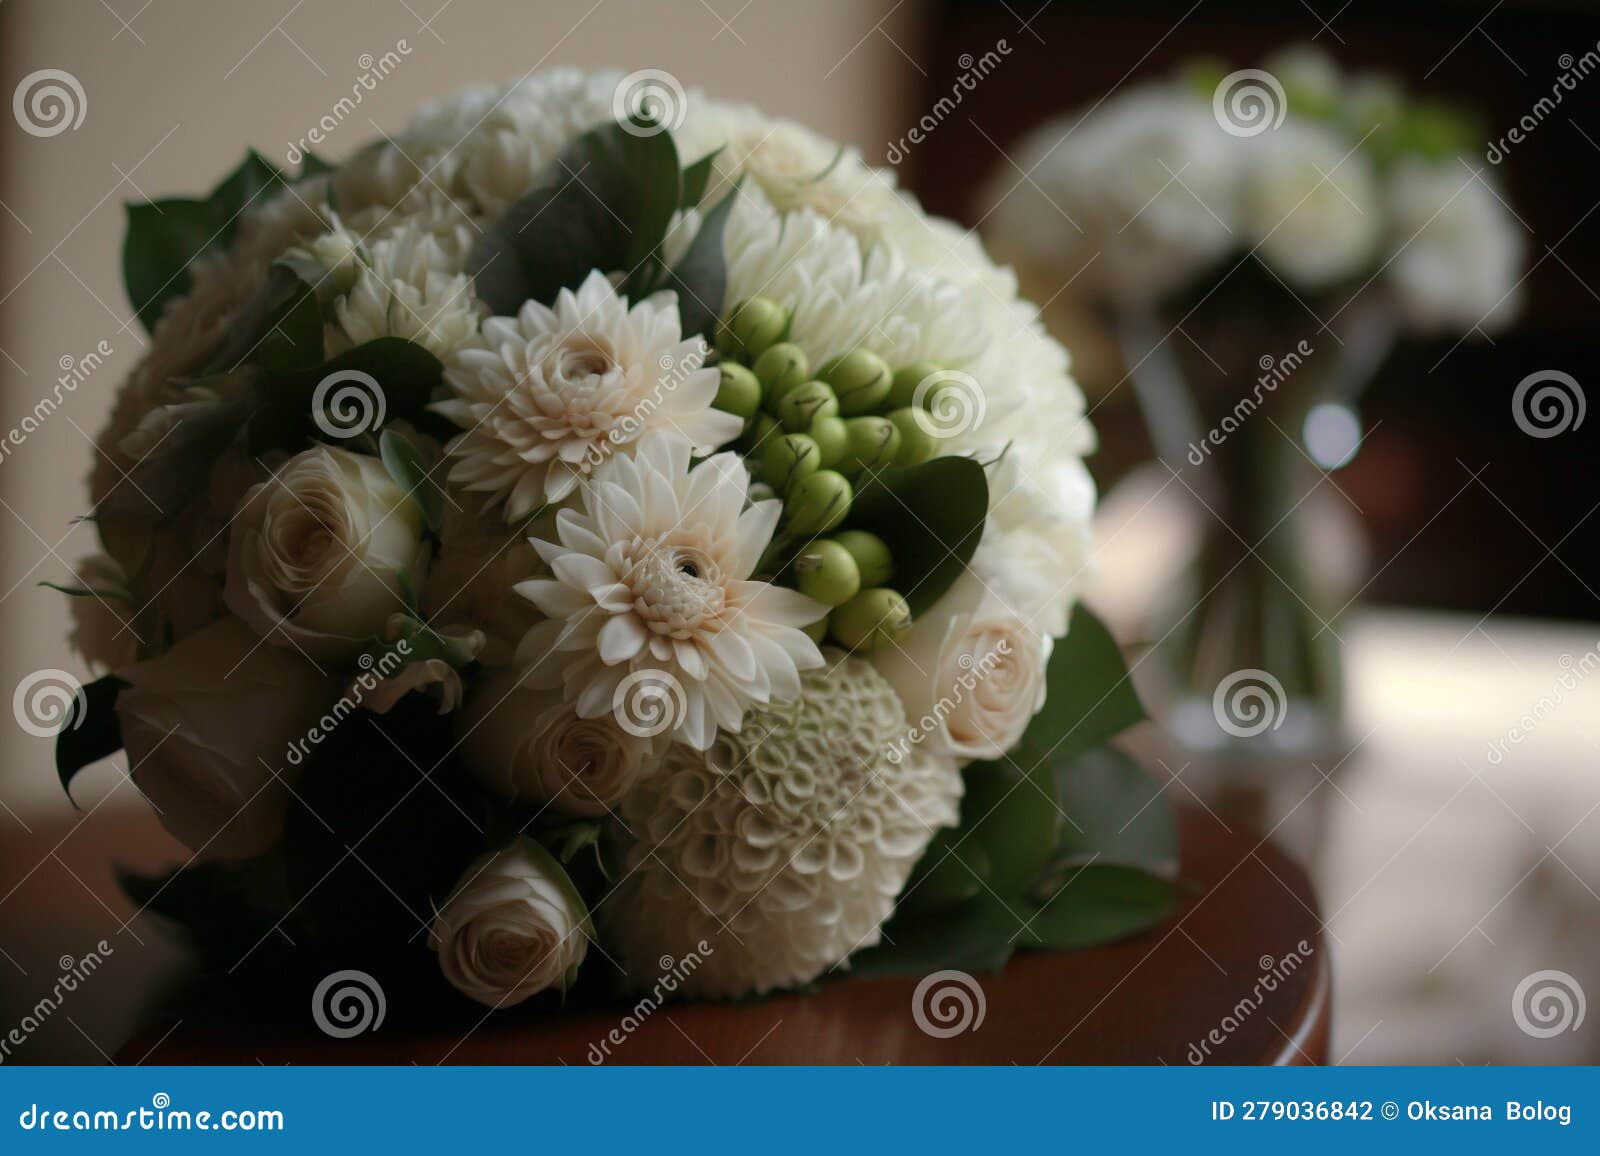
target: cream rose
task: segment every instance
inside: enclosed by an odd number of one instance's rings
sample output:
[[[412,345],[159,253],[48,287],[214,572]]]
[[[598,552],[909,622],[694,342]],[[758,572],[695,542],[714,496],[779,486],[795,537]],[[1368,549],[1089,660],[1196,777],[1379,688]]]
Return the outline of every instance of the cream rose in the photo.
[[[491,1008],[513,1006],[550,987],[566,990],[586,955],[590,923],[584,903],[561,869],[537,842],[521,837],[504,849],[485,855],[471,865],[433,922],[429,943],[437,951],[442,972],[451,985],[470,998]]]
[[[131,685],[120,692],[115,703],[133,781],[155,806],[162,825],[202,859],[244,859],[267,851],[281,835],[294,770],[280,757],[290,744],[303,736],[337,694],[337,680],[323,676],[299,654],[267,646],[239,621],[228,616],[190,636],[159,657],[119,672]]]
[[[485,680],[470,696],[457,724],[463,759],[478,780],[494,793],[509,799],[549,803],[556,810],[569,815],[590,816],[606,815],[653,765],[662,745],[661,741],[623,729],[613,711],[589,719],[579,718],[572,704],[564,702],[559,689],[540,690],[519,684],[519,674],[508,671]]]
[[[1367,156],[1327,127],[1290,118],[1278,128],[1244,141],[1249,165],[1245,200],[1247,232],[1268,263],[1297,287],[1315,292],[1362,271],[1375,258],[1382,233],[1384,216],[1376,176]]]
[[[928,613],[919,617],[899,646],[873,653],[873,663],[895,688],[918,741],[931,743],[933,751],[963,760],[999,758],[1019,741],[1030,720],[1045,702],[1045,668],[1052,645],[1050,637],[988,590],[976,574],[967,572]]]
[[[405,609],[400,575],[406,572],[414,585],[422,580],[427,558],[421,508],[389,475],[378,458],[320,445],[293,457],[276,477],[249,490],[231,532],[225,594],[228,607],[270,643],[298,649],[317,662],[348,663],[372,637],[379,636],[390,614]]]

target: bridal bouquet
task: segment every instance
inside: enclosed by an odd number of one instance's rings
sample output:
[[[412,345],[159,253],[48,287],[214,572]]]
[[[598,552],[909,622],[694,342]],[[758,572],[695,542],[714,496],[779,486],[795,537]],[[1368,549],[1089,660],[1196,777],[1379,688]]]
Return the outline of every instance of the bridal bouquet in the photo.
[[[1489,173],[1469,158],[1484,136],[1461,110],[1412,97],[1381,73],[1346,76],[1324,54],[1303,46],[1285,51],[1262,67],[1230,71],[1209,61],[1190,62],[1176,77],[1127,88],[1081,113],[1042,124],[1017,146],[1016,164],[1031,175],[1024,183],[1005,165],[991,184],[989,237],[1000,255],[1064,276],[1081,275],[1077,290],[1127,310],[1186,293],[1198,297],[1252,256],[1288,294],[1337,304],[1365,291],[1415,332],[1460,334],[1500,327],[1516,313],[1524,244],[1521,227]]]
[[[166,878],[125,880],[140,905],[180,922],[218,970],[285,950],[334,965],[422,957],[468,998],[502,1008],[549,989],[645,987],[667,972],[683,992],[724,998],[806,984],[832,972],[1000,966],[1016,947],[1083,945],[1148,927],[1171,906],[1172,821],[1137,767],[1103,742],[1141,716],[1114,643],[1075,599],[1088,567],[1094,486],[1081,460],[1095,442],[1065,353],[969,235],[924,213],[884,172],[798,126],[682,90],[667,74],[551,72],[425,106],[408,129],[332,167],[310,157],[292,174],[253,154],[207,196],[131,206],[124,258],[128,294],[152,336],[98,443],[90,512],[105,549],[71,576],[77,649],[105,675],[82,689],[56,745],[61,781],[121,748],[137,786],[193,858]]]

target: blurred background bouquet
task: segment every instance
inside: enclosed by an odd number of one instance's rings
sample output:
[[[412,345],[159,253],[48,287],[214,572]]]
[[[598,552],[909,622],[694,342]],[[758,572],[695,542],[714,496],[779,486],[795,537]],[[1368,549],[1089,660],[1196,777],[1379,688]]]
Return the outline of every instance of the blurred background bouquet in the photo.
[[[1275,826],[1316,779],[1309,765],[1339,763],[1344,739],[1340,658],[1329,622],[1362,584],[1364,547],[1352,525],[1314,498],[1325,477],[1358,454],[1362,438],[1359,400],[1399,336],[1485,336],[1504,327],[1518,311],[1525,244],[1519,224],[1494,178],[1470,163],[1482,131],[1465,110],[1408,95],[1394,76],[1371,72],[1345,76],[1327,53],[1306,44],[1237,71],[1207,59],[1187,60],[1169,77],[1133,84],[1024,135],[1011,163],[999,165],[986,192],[984,232],[1034,287],[1062,286],[1058,317],[1080,305],[1079,325],[1101,325],[1117,346],[1158,455],[1143,483],[1174,498],[1195,540],[1191,565],[1143,627],[1157,644],[1151,675],[1160,712],[1183,756],[1197,760],[1216,807],[1265,831]],[[1308,851],[1315,831],[1289,830]]]

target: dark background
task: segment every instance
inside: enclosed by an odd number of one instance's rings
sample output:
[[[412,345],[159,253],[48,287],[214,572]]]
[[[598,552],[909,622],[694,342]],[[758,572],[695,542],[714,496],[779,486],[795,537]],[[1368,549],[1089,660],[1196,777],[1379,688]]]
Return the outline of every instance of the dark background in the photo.
[[[1360,508],[1377,576],[1365,593],[1368,601],[1547,617],[1600,618],[1600,530],[1596,416],[1558,438],[1527,438],[1510,422],[1510,393],[1527,374],[1550,368],[1573,374],[1593,402],[1600,339],[1600,73],[1595,70],[1494,171],[1528,230],[1526,296],[1519,320],[1491,339],[1402,341],[1364,398],[1363,413],[1371,433],[1358,457],[1338,473],[1338,484]],[[1285,44],[1311,42],[1349,71],[1381,69],[1402,82],[1411,94],[1458,103],[1479,115],[1489,142],[1502,136],[1556,83],[1564,53],[1576,58],[1600,46],[1600,12],[1593,3],[1505,2],[1488,9],[1482,3],[1312,0],[1119,3],[947,0],[932,6],[917,60],[927,62],[924,108],[954,85],[962,52],[980,55],[1003,36],[1013,51],[908,158],[901,176],[932,211],[972,224],[981,178],[1005,162],[999,151],[1046,118],[1084,107],[1117,86],[1163,75],[1194,56],[1214,56],[1233,68],[1252,67]],[[1127,389],[1095,411],[1103,448],[1093,464],[1103,489],[1151,452]],[[1092,28],[1092,46],[1075,33]]]

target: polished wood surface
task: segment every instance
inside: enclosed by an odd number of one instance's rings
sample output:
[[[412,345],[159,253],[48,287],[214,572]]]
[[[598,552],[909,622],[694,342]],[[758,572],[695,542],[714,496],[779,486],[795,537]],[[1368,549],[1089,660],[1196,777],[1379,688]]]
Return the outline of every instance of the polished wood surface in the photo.
[[[917,979],[837,980],[810,992],[743,1004],[669,1004],[625,1023],[626,1007],[531,1020],[490,1015],[469,1018],[453,1028],[420,1033],[386,1027],[346,1041],[326,1038],[307,1023],[244,1027],[224,1022],[159,1023],[132,1039],[118,1059],[151,1063],[705,1064],[1186,1064],[1305,1064],[1325,1061],[1329,1015],[1329,968],[1315,898],[1301,869],[1270,845],[1225,828],[1203,813],[1185,812],[1182,824],[1182,905],[1172,920],[1150,933],[1118,944],[1071,954],[1033,953],[1019,956],[1000,974],[978,976],[985,1010],[981,1023],[945,1039],[926,1034],[912,1015]]]

